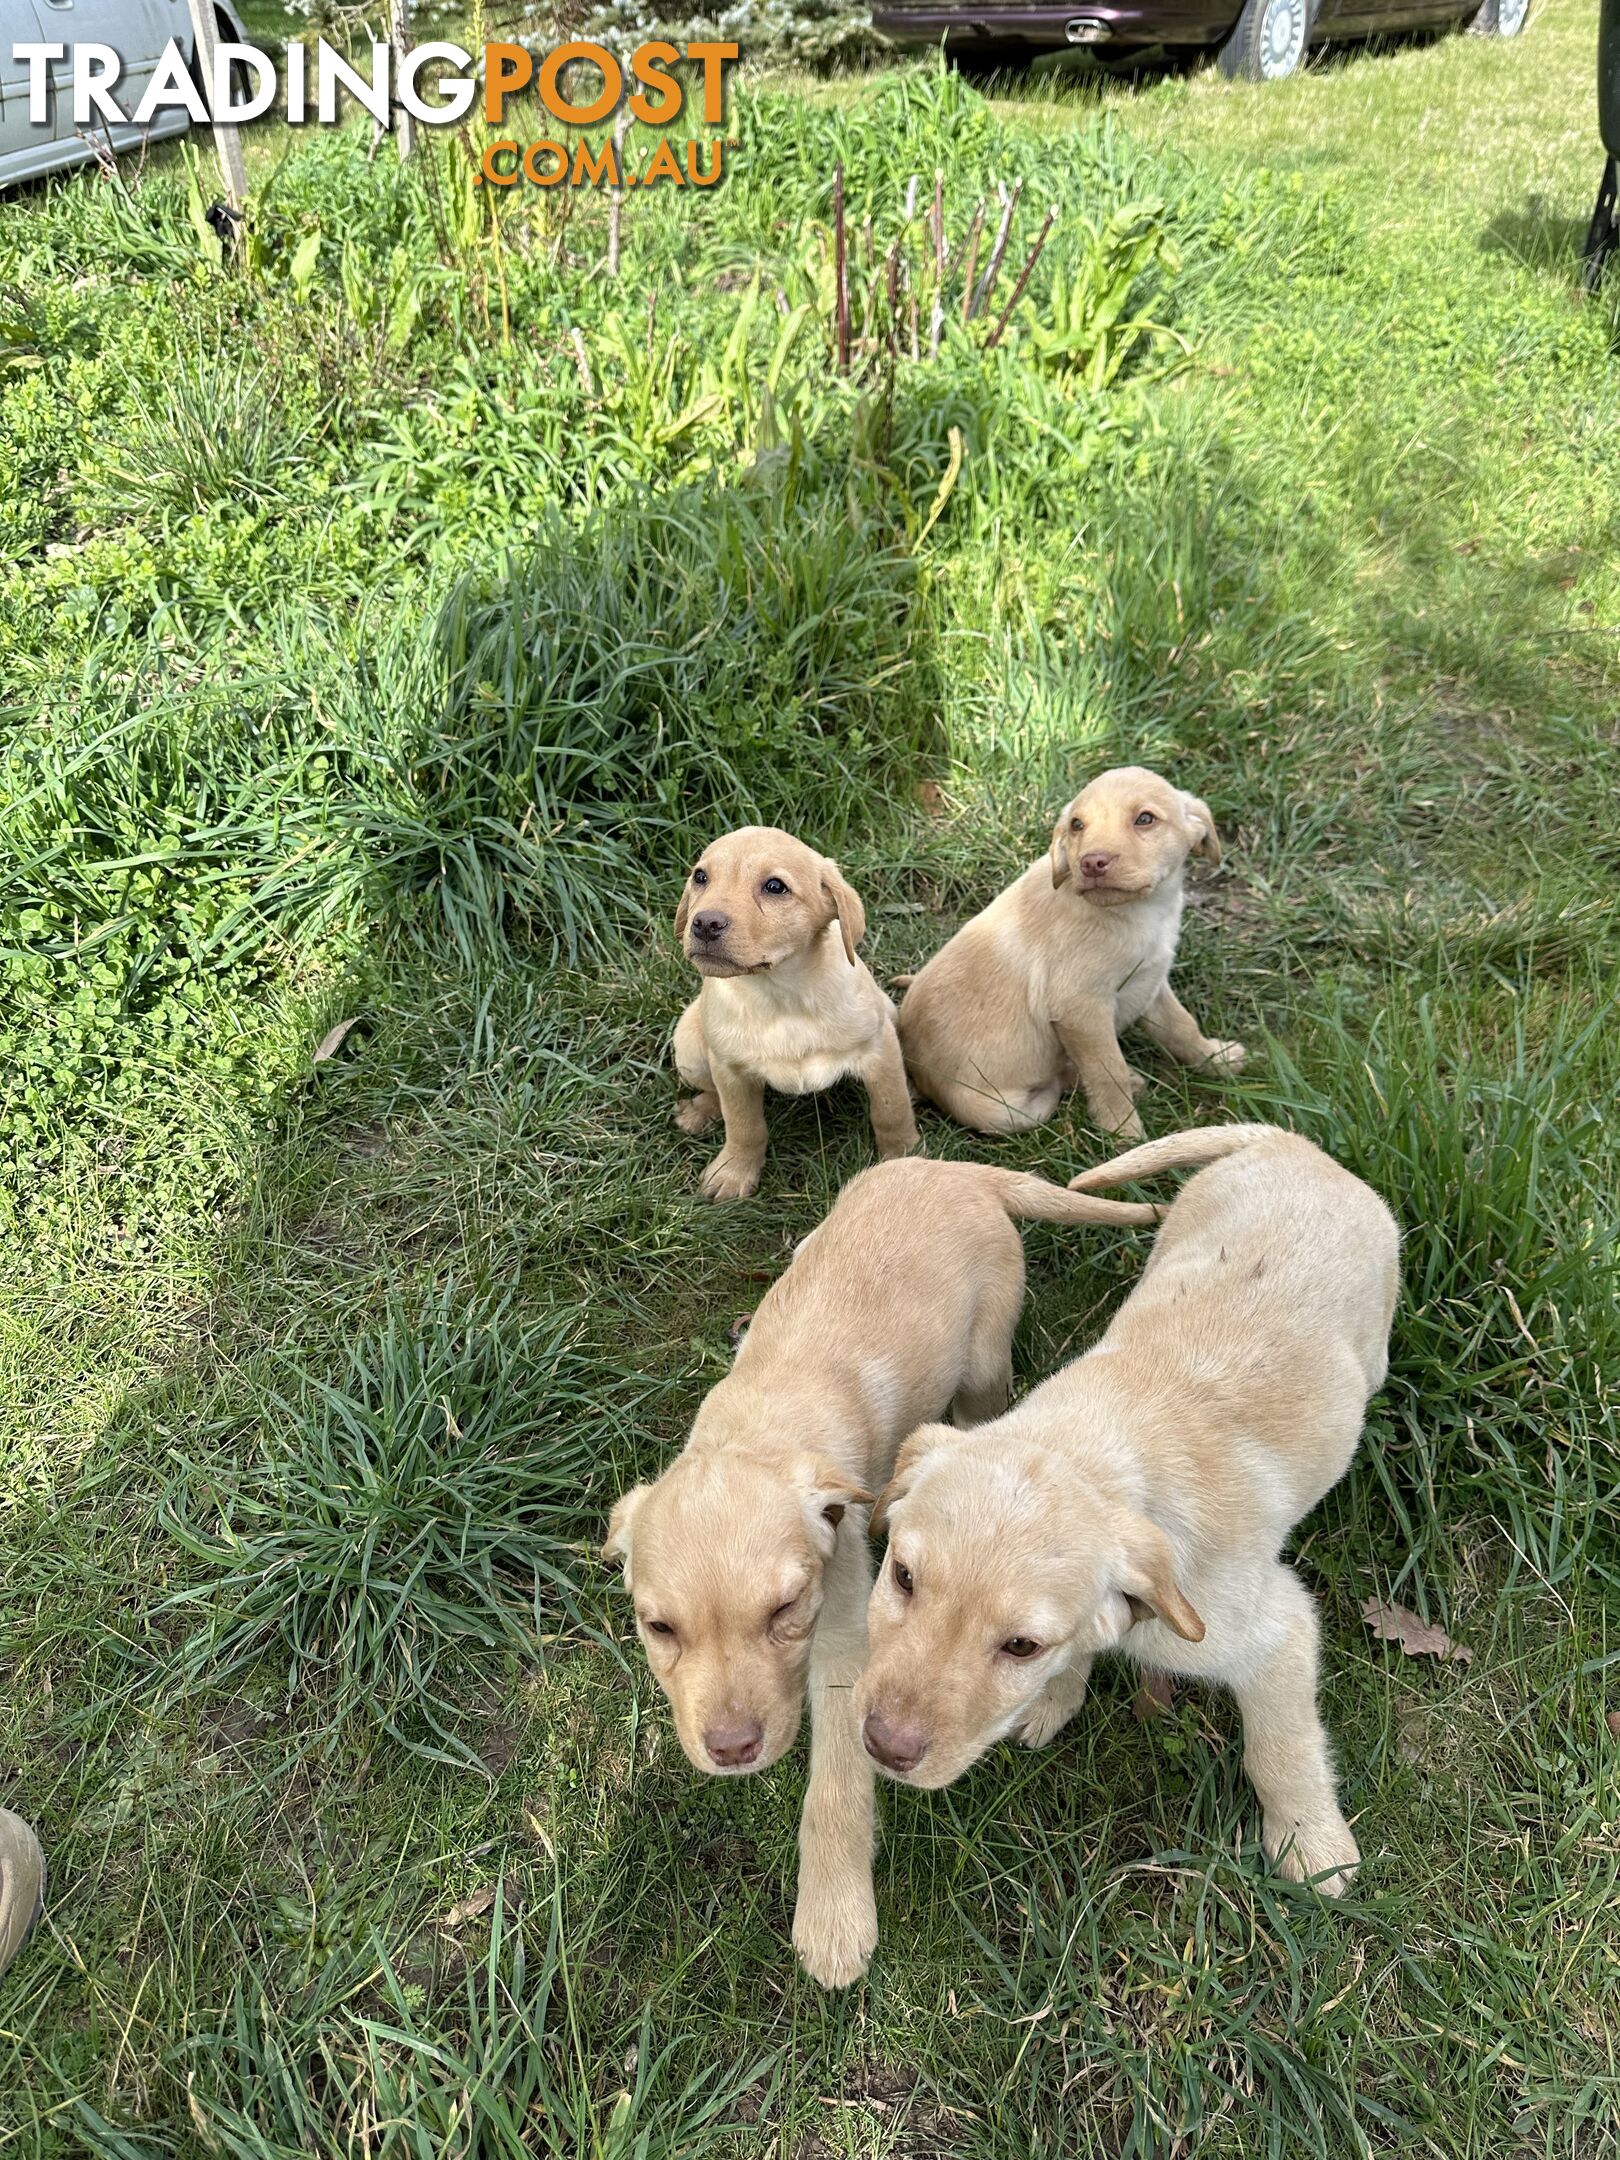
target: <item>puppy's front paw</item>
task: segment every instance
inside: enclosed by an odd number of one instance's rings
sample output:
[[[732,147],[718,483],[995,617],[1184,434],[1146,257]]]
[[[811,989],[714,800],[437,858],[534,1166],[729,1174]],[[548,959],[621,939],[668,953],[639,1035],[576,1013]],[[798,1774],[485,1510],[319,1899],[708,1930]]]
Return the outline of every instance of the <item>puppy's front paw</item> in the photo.
[[[1218,1040],[1211,1042],[1205,1062],[1210,1066],[1234,1072],[1242,1071],[1246,1058],[1246,1046],[1240,1041]]]
[[[1132,1099],[1138,1098],[1149,1083],[1147,1075],[1134,1068],[1127,1068],[1127,1083]]]
[[[916,1127],[912,1125],[908,1132],[903,1130],[874,1135],[878,1155],[881,1160],[891,1160],[925,1152],[921,1139]]]
[[[718,1097],[711,1093],[700,1093],[694,1096],[678,1101],[673,1112],[673,1119],[678,1128],[691,1135],[700,1135],[712,1126],[721,1113]]]
[[[1043,1695],[1031,1708],[1021,1723],[1014,1729],[1016,1738],[1025,1746],[1033,1750],[1047,1746],[1074,1715],[1078,1705],[1050,1701]]]
[[[1139,1140],[1145,1136],[1145,1126],[1133,1107],[1111,1125],[1103,1115],[1098,1115],[1098,1124],[1103,1131],[1115,1140]]]
[[[835,1873],[819,1870],[802,1874],[793,1924],[793,1942],[804,1969],[822,1988],[837,1989],[850,1985],[866,1971],[878,1939],[876,1907],[869,1875]]]
[[[762,1164],[759,1158],[742,1155],[724,1147],[707,1167],[701,1181],[701,1189],[705,1196],[717,1201],[743,1199],[752,1196],[758,1188]]]
[[[1294,1822],[1268,1813],[1263,1824],[1263,1844],[1267,1855],[1283,1878],[1297,1882],[1311,1882],[1325,1896],[1338,1897],[1346,1894],[1361,1859],[1358,1844],[1343,1816],[1335,1808],[1310,1821]]]
[[[1086,1671],[1072,1668],[1055,1676],[1030,1706],[1014,1734],[1027,1748],[1038,1749],[1046,1746],[1079,1710],[1087,1693],[1089,1662]]]

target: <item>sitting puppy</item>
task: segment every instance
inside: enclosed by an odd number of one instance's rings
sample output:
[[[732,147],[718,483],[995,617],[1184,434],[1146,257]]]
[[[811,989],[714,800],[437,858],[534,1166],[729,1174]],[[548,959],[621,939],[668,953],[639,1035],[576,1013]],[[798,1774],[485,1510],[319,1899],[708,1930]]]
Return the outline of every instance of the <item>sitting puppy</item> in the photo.
[[[886,1158],[908,1153],[919,1140],[891,1003],[855,951],[866,925],[862,903],[834,864],[782,830],[745,826],[707,847],[681,896],[674,927],[705,984],[674,1030],[674,1056],[680,1078],[697,1092],[674,1113],[680,1128],[696,1135],[723,1117],[726,1143],[705,1171],[701,1188],[712,1199],[746,1198],[757,1189],[766,1146],[764,1087],[792,1094],[817,1092],[854,1073],[867,1085],[877,1152]]]
[[[615,1505],[603,1556],[622,1561],[651,1668],[671,1701],[681,1745],[696,1769],[731,1776],[769,1768],[796,1738],[807,1680],[812,1702],[812,1749],[793,1940],[808,1971],[826,1987],[847,1985],[864,1970],[877,1938],[872,1886],[873,1778],[851,1709],[851,1690],[864,1658],[869,1562],[862,1507],[889,1474],[901,1435],[950,1408],[963,1423],[997,1414],[1009,1398],[1011,1341],[1024,1294],[1023,1248],[1009,1218],[1137,1224],[1157,1218],[1155,1208],[1084,1196],[996,1166],[909,1160],[857,1175],[760,1303],[730,1372],[704,1399],[685,1450],[654,1485],[636,1487]]]
[[[1057,820],[1048,857],[1037,862],[957,933],[909,983],[898,1022],[907,1068],[918,1090],[959,1123],[990,1135],[1019,1132],[1043,1123],[1078,1079],[1096,1123],[1107,1133],[1138,1137],[1143,1129],[1132,1102],[1143,1078],[1127,1065],[1116,1040],[1123,1029],[1139,1021],[1150,1038],[1182,1063],[1242,1067],[1243,1044],[1206,1038],[1169,987],[1183,907],[1183,867],[1190,852],[1220,861],[1221,845],[1208,806],[1141,767],[1105,771],[1077,795]]]
[[[1205,1163],[1168,1211],[1142,1279],[1095,1348],[1036,1389],[1012,1412],[965,1435],[928,1426],[908,1439],[872,1520],[889,1522],[888,1558],[869,1605],[870,1660],[855,1699],[867,1752],[897,1779],[930,1789],[948,1784],[1005,1734],[1042,1746],[1081,1704],[1094,1652],[1117,1647],[1144,1667],[1231,1685],[1242,1713],[1246,1769],[1263,1805],[1263,1847],[1285,1876],[1340,1894],[1360,1857],[1338,1804],[1328,1744],[1317,1710],[1318,1625],[1313,1599],[1278,1555],[1292,1527],[1341,1477],[1353,1457],[1369,1396],[1382,1384],[1397,1283],[1398,1229],[1375,1193],[1303,1139],[1260,1125],[1183,1133],[1130,1152],[1074,1181],[1084,1187]]]

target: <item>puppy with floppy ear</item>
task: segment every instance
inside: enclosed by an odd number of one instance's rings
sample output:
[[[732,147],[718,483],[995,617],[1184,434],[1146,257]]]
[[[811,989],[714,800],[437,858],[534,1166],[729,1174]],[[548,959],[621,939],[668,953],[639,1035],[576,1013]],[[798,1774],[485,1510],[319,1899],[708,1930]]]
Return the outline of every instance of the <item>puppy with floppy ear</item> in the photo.
[[[1144,1274],[1099,1343],[1005,1415],[963,1434],[928,1424],[905,1441],[872,1519],[888,1525],[889,1553],[868,1607],[870,1656],[855,1697],[866,1751],[889,1775],[925,1788],[947,1785],[1002,1736],[1042,1746],[1081,1705],[1094,1655],[1114,1648],[1147,1667],[1231,1685],[1243,1716],[1246,1767],[1261,1801],[1263,1846],[1284,1875],[1342,1893],[1360,1856],[1338,1804],[1329,1747],[1316,1706],[1318,1631],[1313,1601],[1278,1555],[1290,1530],[1349,1467],[1370,1395],[1382,1384],[1397,1283],[1398,1231],[1377,1195],[1307,1142],[1263,1125],[1188,1132],[1141,1148],[1074,1181],[1081,1190],[1202,1164],[1166,1215]]]
[[[1050,1118],[1065,1090],[1080,1084],[1094,1119],[1106,1131],[1135,1137],[1143,1129],[1133,1103],[1143,1079],[1126,1064],[1117,1037],[1134,1024],[1181,1063],[1240,1069],[1245,1055],[1242,1044],[1206,1038],[1169,986],[1183,907],[1183,868],[1190,854],[1218,864],[1221,844],[1207,803],[1141,767],[1104,772],[1079,793],[1056,820],[1047,853],[962,929],[908,982],[898,1024],[909,1073],[918,1090],[961,1124],[994,1135],[1022,1131]]]
[[[893,1469],[900,1435],[948,1409],[963,1424],[1004,1410],[1011,1379],[1011,1342],[1023,1296],[1023,1255],[1013,1218],[1140,1225],[1154,1219],[1151,1206],[1082,1195],[994,1165],[909,1160],[882,1165],[855,1178],[759,1304],[731,1371],[704,1399],[685,1450],[655,1483],[633,1487],[613,1507],[603,1556],[621,1562],[651,1669],[670,1701],[682,1747],[697,1769],[723,1776],[768,1769],[795,1740],[807,1690],[812,1708],[811,1769],[803,1819],[794,1940],[806,1968],[825,1986],[844,1986],[866,1968],[878,1927],[872,1888],[873,1775],[851,1713],[851,1692],[864,1658],[868,1567],[865,1507]]]
[[[852,1074],[865,1082],[878,1154],[886,1158],[913,1151],[918,1137],[891,1004],[856,951],[866,926],[863,905],[837,865],[779,829],[750,826],[725,835],[705,849],[682,893],[675,917],[675,931],[704,985],[675,1028],[673,1050],[679,1077],[696,1092],[674,1112],[678,1126],[696,1135],[723,1118],[726,1141],[703,1175],[702,1190],[713,1199],[746,1198],[757,1189],[766,1146],[765,1088],[795,1095],[819,1091]]]

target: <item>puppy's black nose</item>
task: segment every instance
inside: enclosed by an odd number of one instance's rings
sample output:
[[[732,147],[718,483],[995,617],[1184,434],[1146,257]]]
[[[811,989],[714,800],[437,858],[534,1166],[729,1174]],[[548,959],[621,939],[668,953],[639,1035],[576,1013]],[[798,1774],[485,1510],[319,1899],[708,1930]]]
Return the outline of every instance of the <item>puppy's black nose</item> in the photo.
[[[693,915],[691,922],[692,931],[695,938],[704,943],[712,943],[718,941],[730,927],[730,917],[718,912],[704,912]]]
[[[723,1767],[743,1767],[755,1761],[761,1752],[764,1734],[760,1721],[753,1720],[725,1727],[709,1728],[704,1731],[704,1745],[712,1760]]]
[[[919,1727],[895,1722],[873,1712],[866,1718],[863,1728],[863,1743],[867,1752],[888,1769],[903,1775],[914,1768],[928,1752],[929,1738]]]

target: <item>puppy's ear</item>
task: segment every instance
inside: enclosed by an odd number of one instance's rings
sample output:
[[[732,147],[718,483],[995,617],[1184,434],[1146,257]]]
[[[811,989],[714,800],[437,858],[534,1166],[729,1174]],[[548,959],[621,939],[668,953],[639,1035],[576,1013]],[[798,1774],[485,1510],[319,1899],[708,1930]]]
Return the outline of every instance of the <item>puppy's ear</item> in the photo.
[[[623,1562],[628,1567],[632,1526],[635,1515],[650,1488],[643,1484],[634,1487],[619,1498],[611,1512],[607,1536],[601,1549],[601,1558],[609,1564]]]
[[[1053,831],[1050,850],[1051,873],[1054,890],[1067,882],[1072,874],[1067,847],[1070,837],[1069,827],[1072,805],[1066,805],[1059,817]]]
[[[1190,852],[1205,858],[1214,866],[1221,862],[1223,853],[1222,844],[1210,809],[1203,800],[1187,792],[1182,792],[1180,797],[1182,809],[1189,828],[1195,836]]]
[[[869,1524],[869,1534],[875,1537],[887,1530],[890,1511],[908,1492],[921,1462],[938,1442],[942,1433],[948,1433],[952,1429],[935,1426],[921,1426],[908,1436],[899,1449],[892,1474],[875,1503]]]
[[[856,947],[865,932],[866,920],[862,902],[836,865],[823,858],[821,886],[822,893],[829,910],[828,920],[837,919],[847,960],[853,965],[856,957]]]
[[[806,1517],[824,1557],[831,1557],[838,1527],[849,1506],[870,1504],[873,1496],[834,1467],[819,1459],[811,1459],[805,1464],[801,1479]]]
[[[1159,1528],[1144,1517],[1128,1512],[1122,1516],[1121,1527],[1124,1546],[1124,1564],[1117,1586],[1138,1619],[1154,1616],[1189,1643],[1203,1640],[1206,1625],[1175,1582],[1173,1554],[1168,1540]]]
[[[685,932],[694,904],[695,893],[689,877],[683,890],[676,912],[674,924],[675,934],[678,941],[683,940]]]

